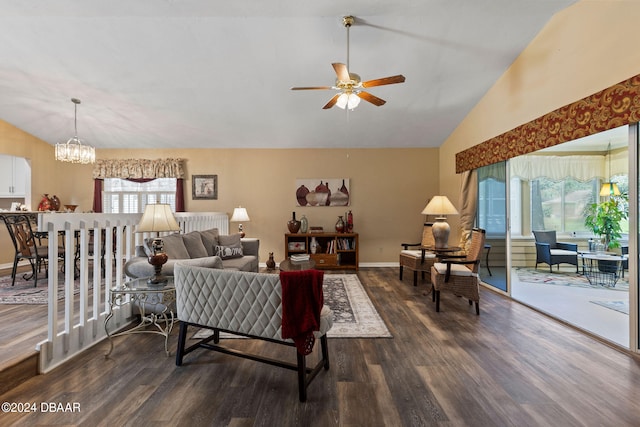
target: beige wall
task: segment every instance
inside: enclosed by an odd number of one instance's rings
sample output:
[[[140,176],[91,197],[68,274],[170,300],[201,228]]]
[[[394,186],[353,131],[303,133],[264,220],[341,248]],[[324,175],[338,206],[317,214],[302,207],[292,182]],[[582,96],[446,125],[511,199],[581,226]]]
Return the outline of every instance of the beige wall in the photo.
[[[295,210],[297,218],[306,215],[310,224],[322,226],[328,231],[333,231],[338,216],[350,208],[354,214],[355,231],[360,234],[360,263],[397,263],[400,242],[419,240],[424,219],[420,213],[430,197],[436,194],[438,170],[437,149],[176,149],[172,150],[102,150],[97,154],[102,158],[155,158],[178,157],[186,159],[185,201],[187,211],[221,211],[231,215],[233,208],[240,205],[246,208],[252,221],[243,225],[248,237],[258,237],[261,241],[261,262],[266,261],[269,252],[273,252],[277,261],[284,259],[284,234],[287,230],[286,224]],[[295,178],[338,178],[350,178],[351,207],[296,207]],[[191,174],[218,174],[218,200],[191,200]],[[232,222],[232,231],[238,225]]]
[[[455,198],[461,177],[455,174],[455,154],[554,110],[640,73],[640,52],[635,45],[638,35],[638,18],[640,14],[640,1],[595,1],[583,0],[557,14],[553,18],[462,122],[441,147],[439,155],[441,192]],[[452,221],[452,233],[455,228]]]
[[[286,224],[294,210],[298,218],[305,213],[311,225],[320,225],[332,231],[338,215],[343,215],[346,209],[341,207],[303,208],[295,206],[295,178],[349,178],[352,198],[350,208],[354,215],[355,231],[360,233],[360,263],[396,263],[401,242],[418,241],[421,235],[424,218],[420,213],[430,197],[436,194],[438,186],[438,166],[437,149],[317,149],[313,150],[239,149],[167,149],[163,150],[97,150],[98,158],[146,158],[151,159],[177,157],[186,159],[185,199],[187,211],[222,211],[231,215],[234,207],[241,205],[247,208],[252,221],[244,224],[247,236],[261,238],[261,262],[266,261],[269,252],[273,252],[277,261],[284,257],[284,234],[287,230]],[[61,164],[53,160],[53,147],[5,124],[0,139],[0,152],[33,158],[33,209],[37,208],[40,195],[45,192],[58,195],[63,204],[77,203],[80,211],[91,210],[93,191],[91,166]],[[191,174],[218,174],[218,200],[191,200]],[[13,256],[5,229],[1,229],[0,238],[8,243],[2,246],[0,264],[10,263]],[[13,142],[21,138],[23,149],[15,151]],[[232,231],[238,224],[231,224]]]

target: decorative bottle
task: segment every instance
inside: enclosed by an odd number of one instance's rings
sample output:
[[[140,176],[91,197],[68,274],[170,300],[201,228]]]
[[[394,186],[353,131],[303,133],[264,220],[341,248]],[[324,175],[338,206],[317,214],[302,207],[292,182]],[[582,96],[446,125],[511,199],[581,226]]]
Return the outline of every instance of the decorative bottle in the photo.
[[[343,218],[343,216],[339,216],[337,221],[335,225],[336,232],[341,233],[343,233],[345,230],[345,224]]]
[[[301,233],[307,233],[308,229],[308,221],[305,215],[302,215],[300,222],[301,223],[300,230]]]
[[[311,254],[316,254],[319,245],[316,239],[316,237],[312,237],[310,244],[310,250]]]
[[[349,210],[347,216],[347,224],[346,228],[348,233],[352,233],[354,229],[353,215],[351,210]]]
[[[287,225],[290,232],[291,233],[296,233],[300,230],[301,222],[298,220],[296,220],[296,215],[294,211],[292,214],[292,220],[288,221]]]

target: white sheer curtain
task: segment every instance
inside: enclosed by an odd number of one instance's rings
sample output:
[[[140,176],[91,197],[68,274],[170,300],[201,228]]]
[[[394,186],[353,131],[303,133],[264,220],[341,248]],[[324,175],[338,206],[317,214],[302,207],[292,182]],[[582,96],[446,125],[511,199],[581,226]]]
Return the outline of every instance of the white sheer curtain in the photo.
[[[532,180],[543,177],[557,181],[567,179],[573,179],[585,182],[595,178],[606,179],[614,175],[627,173],[628,153],[626,152],[612,153],[610,163],[608,156],[596,155],[558,156],[534,155],[525,155],[510,159],[510,168],[511,176],[520,178],[524,180]]]

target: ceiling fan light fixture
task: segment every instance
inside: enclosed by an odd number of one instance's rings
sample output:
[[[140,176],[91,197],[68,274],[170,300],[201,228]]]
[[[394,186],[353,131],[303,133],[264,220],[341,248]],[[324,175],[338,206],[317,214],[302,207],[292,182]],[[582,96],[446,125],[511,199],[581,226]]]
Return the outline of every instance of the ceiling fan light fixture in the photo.
[[[406,78],[402,75],[396,75],[365,81],[363,82],[358,74],[349,72],[349,52],[350,54],[349,31],[350,27],[354,24],[355,20],[354,16],[344,16],[342,22],[347,31],[347,64],[335,62],[332,65],[336,74],[336,81],[334,86],[292,87],[291,90],[325,90],[330,89],[338,91],[323,107],[323,109],[329,109],[336,105],[342,109],[347,108],[351,110],[355,109],[359,104],[362,99],[376,106],[380,106],[385,105],[386,101],[362,90],[362,88],[366,88],[399,83],[403,83]]]
[[[74,104],[74,125],[75,133],[73,137],[66,141],[66,143],[55,143],[55,159],[59,161],[80,164],[84,164],[95,163],[95,148],[89,145],[83,144],[79,137],[77,135],[77,105],[81,103],[80,99],[72,98],[71,100]]]
[[[352,93],[345,93],[347,92],[341,94],[338,99],[335,105],[342,109],[348,108],[349,110],[353,110],[358,106],[360,102],[360,98],[356,94]]]

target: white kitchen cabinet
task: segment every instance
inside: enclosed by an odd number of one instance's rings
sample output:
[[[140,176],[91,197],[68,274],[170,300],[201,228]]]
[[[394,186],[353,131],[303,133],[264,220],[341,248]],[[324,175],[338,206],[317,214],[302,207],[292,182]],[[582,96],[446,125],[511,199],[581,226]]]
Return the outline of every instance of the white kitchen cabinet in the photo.
[[[6,155],[0,155],[0,197],[20,198],[26,196],[28,182],[30,181],[29,176],[29,167],[25,158]]]

